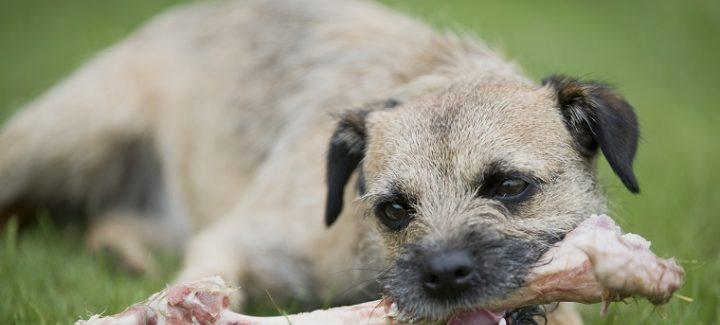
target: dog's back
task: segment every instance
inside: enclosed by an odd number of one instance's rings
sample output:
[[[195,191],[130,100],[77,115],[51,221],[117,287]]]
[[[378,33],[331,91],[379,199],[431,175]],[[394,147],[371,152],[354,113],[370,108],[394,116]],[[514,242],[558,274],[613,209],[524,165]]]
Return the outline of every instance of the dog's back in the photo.
[[[327,113],[362,104],[371,97],[383,98],[389,90],[433,68],[444,59],[439,53],[428,52],[429,44],[444,41],[423,25],[365,2],[307,0],[303,1],[229,1],[195,4],[175,9],[161,15],[126,40],[103,52],[45,95],[24,108],[5,125],[0,138],[0,208],[5,209],[21,201],[33,205],[70,204],[94,215],[115,208],[145,208],[157,213],[189,216],[197,226],[219,217],[233,205],[253,180],[259,166],[271,155],[285,134],[291,133],[302,116]]]

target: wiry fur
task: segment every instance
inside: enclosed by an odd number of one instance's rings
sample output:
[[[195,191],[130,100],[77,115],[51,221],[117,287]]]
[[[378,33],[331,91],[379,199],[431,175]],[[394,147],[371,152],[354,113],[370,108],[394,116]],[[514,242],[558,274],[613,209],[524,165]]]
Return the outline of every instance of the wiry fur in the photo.
[[[472,307],[492,299],[502,298],[513,290],[521,286],[529,266],[533,265],[544,251],[532,243],[520,239],[502,236],[495,232],[479,229],[456,229],[454,234],[447,234],[442,242],[434,241],[406,244],[392,266],[380,277],[383,293],[394,300],[400,310],[411,317],[422,320],[433,319],[441,321],[455,310]],[[422,282],[418,271],[422,266],[426,256],[447,250],[470,248],[478,271],[472,277],[472,290],[466,294],[458,296],[450,301],[439,300],[426,294],[421,287]]]
[[[104,51],[63,82],[10,118],[0,134],[0,208],[5,212],[20,201],[38,207],[57,203],[82,208],[91,218],[90,246],[115,248],[138,268],[147,268],[146,251],[150,246],[177,247],[192,233],[179,281],[215,274],[240,284],[250,297],[264,297],[268,289],[273,297],[318,298],[337,302],[362,299],[360,292],[345,293],[347,286],[372,279],[384,268],[385,291],[425,318],[442,318],[459,305],[441,305],[409,292],[408,270],[397,267],[396,261],[413,261],[412,245],[438,250],[463,236],[471,236],[474,243],[497,242],[496,255],[477,255],[504,268],[486,270],[498,283],[486,295],[462,298],[460,306],[500,296],[519,285],[519,279],[540,253],[589,214],[605,212],[605,204],[594,174],[594,152],[579,152],[576,133],[566,127],[562,91],[575,84],[555,82],[543,87],[529,80],[515,67],[474,38],[436,32],[424,25],[368,2],[336,0],[218,1],[188,5],[162,14],[129,38]],[[531,173],[539,182],[538,192],[529,201],[510,207],[477,195],[490,168]],[[411,197],[417,215],[405,230],[392,232],[384,228],[372,214],[372,206],[395,190]],[[612,138],[625,125],[606,118],[607,137],[592,139],[612,151],[626,176],[635,150]],[[597,87],[584,87],[585,93],[574,93],[572,104],[593,103],[593,109],[613,108],[603,117],[614,116],[619,98]],[[355,166],[361,168],[362,199],[356,191],[343,191],[346,182],[356,183]],[[326,192],[324,157],[331,152],[327,175],[330,192]],[[327,199],[326,222],[334,225],[327,230],[321,218]],[[572,127],[586,118],[575,110]],[[336,132],[332,116],[344,116]],[[384,103],[385,108],[374,109],[366,103]],[[628,116],[629,104],[618,111]],[[364,107],[361,115],[352,108]]]

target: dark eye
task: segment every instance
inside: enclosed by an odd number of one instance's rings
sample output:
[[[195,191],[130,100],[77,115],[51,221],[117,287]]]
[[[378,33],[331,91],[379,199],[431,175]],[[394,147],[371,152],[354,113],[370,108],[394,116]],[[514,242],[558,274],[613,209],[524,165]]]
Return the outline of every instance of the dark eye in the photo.
[[[412,217],[412,213],[411,209],[404,204],[400,202],[396,201],[388,201],[380,204],[377,208],[377,213],[380,219],[385,225],[394,230],[398,230],[402,228],[407,225]]]
[[[502,200],[518,200],[523,199],[526,193],[529,192],[530,183],[523,179],[518,177],[510,177],[502,180],[498,185],[493,196],[497,199]]]

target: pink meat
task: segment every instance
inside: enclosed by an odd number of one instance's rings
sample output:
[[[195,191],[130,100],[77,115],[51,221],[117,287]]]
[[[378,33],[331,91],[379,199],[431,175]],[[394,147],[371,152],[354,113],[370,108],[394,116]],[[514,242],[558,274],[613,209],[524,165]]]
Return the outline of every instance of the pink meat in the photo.
[[[603,215],[591,217],[567,235],[565,239],[547,253],[526,280],[526,285],[515,293],[512,297],[496,303],[491,307],[502,309],[512,308],[522,304],[530,305],[562,301],[589,303],[616,301],[633,296],[645,297],[655,304],[665,304],[683,283],[684,271],[673,259],[661,259],[650,251],[650,242],[635,234],[628,233],[623,235],[619,227],[608,217]]]
[[[648,241],[635,234],[623,234],[618,226],[608,216],[591,217],[567,235],[565,239],[547,252],[528,276],[525,285],[507,298],[489,303],[474,309],[460,311],[446,322],[451,325],[464,324],[498,324],[504,311],[524,306],[556,302],[607,303],[634,296],[644,297],[654,304],[665,304],[683,283],[684,271],[673,259],[660,259],[650,251]],[[75,325],[136,324],[266,325],[283,324],[364,324],[371,325],[400,324],[404,317],[398,315],[389,300],[380,300],[357,305],[276,317],[253,317],[232,312],[228,309],[233,292],[218,276],[177,285],[153,295],[145,302],[134,305],[117,315],[103,317],[96,315],[86,321],[78,321]]]

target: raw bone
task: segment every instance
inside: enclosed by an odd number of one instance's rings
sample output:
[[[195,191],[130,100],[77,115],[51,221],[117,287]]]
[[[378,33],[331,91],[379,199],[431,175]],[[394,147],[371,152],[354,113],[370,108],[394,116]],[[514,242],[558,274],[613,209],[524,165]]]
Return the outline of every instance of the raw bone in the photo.
[[[205,325],[250,325],[325,324],[329,325],[338,324],[351,324],[384,325],[388,324],[386,318],[389,312],[389,303],[377,301],[356,305],[285,316],[265,317],[256,317],[243,315],[228,310],[235,290],[228,287],[220,277],[215,276],[192,282],[176,285],[153,295],[146,301],[132,306],[121,313],[110,316],[93,315],[90,319],[77,321],[75,325],[138,325],[151,324],[164,325],[198,324]]]
[[[593,215],[568,234],[564,240],[547,252],[526,279],[526,284],[507,299],[488,305],[489,308],[498,310],[516,308],[522,305],[532,305],[563,301],[590,303],[617,301],[632,296],[642,296],[657,305],[666,303],[683,283],[684,271],[673,258],[667,259],[658,258],[650,249],[650,242],[638,235],[630,233],[622,234],[620,227],[616,225],[612,219],[604,215]]]
[[[650,243],[636,234],[622,234],[620,228],[608,217],[603,215],[591,217],[566,236],[564,240],[547,252],[527,277],[525,285],[507,298],[489,303],[475,310],[460,311],[458,315],[481,312],[509,310],[523,306],[565,301],[590,303],[618,301],[631,296],[643,296],[656,305],[666,303],[683,283],[684,271],[673,259],[660,259],[649,250]],[[176,285],[153,295],[145,302],[134,305],[117,315],[103,317],[96,315],[85,321],[78,321],[75,325],[140,324],[220,324],[231,325],[318,324],[362,324],[373,325],[398,324],[392,319],[397,316],[388,300],[380,300],[357,305],[277,317],[255,317],[238,314],[228,310],[233,292],[219,277],[211,277],[197,281]],[[451,318],[450,323],[457,324],[461,316]]]

